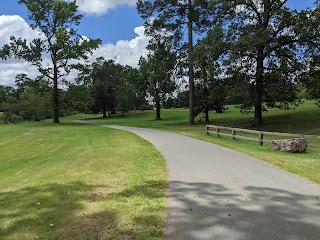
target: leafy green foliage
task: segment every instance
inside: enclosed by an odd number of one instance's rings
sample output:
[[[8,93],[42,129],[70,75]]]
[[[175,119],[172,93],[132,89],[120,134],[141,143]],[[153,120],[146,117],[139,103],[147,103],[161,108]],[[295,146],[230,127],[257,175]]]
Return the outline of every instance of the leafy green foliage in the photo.
[[[145,98],[146,96],[147,86],[138,69],[127,66],[123,66],[114,62],[113,60],[106,60],[102,58],[97,58],[94,63],[79,68],[80,72],[77,79],[78,84],[82,84],[88,88],[91,96],[94,101],[92,108],[92,112],[97,113],[102,112],[104,118],[119,111],[122,115],[129,110],[143,109],[142,107],[146,102]]]
[[[195,63],[195,73],[196,78],[195,91],[196,98],[195,107],[195,114],[196,116],[202,112],[204,112],[206,122],[209,122],[209,111],[215,111],[220,113],[224,111],[224,105],[226,101],[228,85],[221,69],[223,54],[226,52],[227,46],[225,39],[225,34],[221,26],[217,26],[210,30],[209,30],[206,37],[198,42],[194,49]]]
[[[10,95],[14,94],[15,91],[13,87],[6,86],[0,85],[0,112],[2,112],[3,111],[2,106],[3,103],[7,101],[7,99]]]
[[[316,104],[320,107],[320,72],[318,71],[317,71],[312,74],[306,79],[306,85],[308,88],[308,93],[310,98],[316,100]]]
[[[142,78],[139,70],[128,66],[124,66],[122,72],[117,84],[118,84],[116,91],[116,100],[115,98],[116,106],[116,110],[121,112],[122,116],[129,110],[135,110],[139,108],[142,109],[142,105],[146,105],[146,98],[145,100],[147,88],[146,81]]]
[[[1,124],[1,120],[4,124],[8,124],[12,123],[15,124],[20,123],[24,120],[23,119],[22,117],[17,115],[13,113],[5,113],[1,116],[0,117],[0,122]]]
[[[149,44],[149,49],[151,53],[149,54],[147,59],[141,58],[139,64],[141,73],[143,77],[146,81],[148,86],[148,91],[151,96],[152,97],[156,107],[156,119],[160,121],[161,117],[160,112],[161,106],[168,98],[176,88],[174,74],[176,59],[175,54],[170,51],[171,46],[169,42],[165,40],[155,42]]]
[[[83,85],[80,85],[70,84],[67,91],[64,91],[63,99],[65,111],[70,114],[83,113],[91,113],[91,110],[94,104],[94,99],[91,95],[90,90],[87,86]]]
[[[19,117],[24,120],[31,120],[35,121],[42,120],[48,118],[52,116],[51,105],[52,107],[51,89],[49,86],[49,82],[41,78],[37,78],[36,80],[29,79],[25,74],[21,74],[16,77],[16,82],[17,88],[14,93],[10,95],[2,105],[5,115],[11,116],[13,114]],[[10,117],[6,120],[8,121],[12,118]]]
[[[116,103],[117,93],[118,88],[123,86],[122,82],[124,74],[124,69],[122,65],[116,63],[112,60],[106,60],[103,58],[98,58],[95,62],[82,69],[81,73],[78,77],[78,82],[82,82],[89,87],[92,96],[95,102],[93,108],[95,113],[102,111],[104,119],[109,114],[114,113],[116,109]]]
[[[181,108],[188,108],[189,96],[188,98],[189,94],[188,91],[180,91],[177,95],[176,103],[176,107]]]
[[[103,59],[97,59],[97,61],[92,64],[93,69],[91,74],[92,94],[96,101],[96,105],[97,109],[103,111],[103,117],[106,118],[107,116],[107,112],[111,113],[115,111],[116,88],[122,72],[122,66],[116,64],[111,60],[106,61]]]
[[[135,110],[139,107],[142,111],[148,104],[146,100],[147,92],[147,87],[148,89],[147,83],[143,77],[142,77],[139,69],[129,68],[127,67],[129,71],[127,71],[127,77],[126,77],[130,87],[133,92],[133,101],[134,105],[133,110]]]

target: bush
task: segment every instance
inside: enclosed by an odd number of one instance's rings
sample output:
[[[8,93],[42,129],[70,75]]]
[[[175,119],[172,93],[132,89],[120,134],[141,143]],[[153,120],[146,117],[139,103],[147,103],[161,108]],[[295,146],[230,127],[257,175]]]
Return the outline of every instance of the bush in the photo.
[[[19,123],[23,121],[23,118],[22,117],[17,115],[13,113],[4,113],[2,117],[1,115],[1,119],[3,123],[7,124],[11,123],[15,124]]]

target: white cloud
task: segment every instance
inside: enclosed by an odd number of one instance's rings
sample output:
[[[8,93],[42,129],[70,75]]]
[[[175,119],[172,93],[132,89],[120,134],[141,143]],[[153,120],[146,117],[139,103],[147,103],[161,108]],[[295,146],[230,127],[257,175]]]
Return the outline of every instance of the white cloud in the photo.
[[[137,1],[138,0],[77,0],[77,5],[79,6],[79,10],[80,12],[88,14],[101,15],[108,12],[109,11],[115,9],[120,6],[135,6]]]
[[[21,17],[16,15],[10,16],[2,15],[4,16],[0,16],[0,47],[10,42],[10,37],[15,35],[16,39],[20,37],[29,41],[31,41],[36,38],[39,38],[39,32],[31,29],[27,23]],[[9,85],[13,86],[15,77],[17,74],[24,73],[28,75],[29,77],[33,78],[37,76],[38,72],[36,68],[31,66],[30,64],[22,60],[12,59],[4,61],[0,59],[0,85]]]
[[[133,67],[137,67],[140,57],[142,56],[146,57],[148,52],[146,48],[149,42],[150,38],[144,35],[144,28],[145,27],[141,26],[134,29],[135,33],[139,36],[131,40],[121,40],[114,44],[107,44],[101,45],[99,49],[95,51],[91,59],[93,60],[98,57],[103,57],[106,59],[113,59],[117,63],[124,65],[128,65]]]
[[[40,32],[31,29],[24,19],[17,15],[1,15],[0,18],[0,44],[2,45],[6,43],[9,43],[10,39],[10,36],[14,35],[14,36],[23,38],[29,40],[29,41],[35,39],[33,38],[39,37]]]
[[[103,57],[106,59],[113,59],[114,61],[123,65],[128,65],[134,67],[138,67],[138,62],[141,56],[146,56],[148,52],[146,48],[150,38],[144,35],[144,26],[134,28],[134,32],[138,35],[133,39],[129,40],[120,40],[115,44],[102,44],[99,49],[95,50],[93,56],[89,59],[94,62],[97,57]],[[0,16],[0,48],[6,43],[10,43],[10,36],[25,38],[29,41],[39,37],[39,32],[31,29],[21,16]],[[0,60],[0,85],[7,85],[14,86],[14,81],[17,74],[23,73],[27,74],[31,78],[38,76],[38,72],[36,68],[31,66],[30,64],[22,60],[12,59],[7,60]],[[45,64],[49,65],[50,61],[47,58],[43,60]],[[72,80],[74,78],[74,74],[70,74],[68,80]]]

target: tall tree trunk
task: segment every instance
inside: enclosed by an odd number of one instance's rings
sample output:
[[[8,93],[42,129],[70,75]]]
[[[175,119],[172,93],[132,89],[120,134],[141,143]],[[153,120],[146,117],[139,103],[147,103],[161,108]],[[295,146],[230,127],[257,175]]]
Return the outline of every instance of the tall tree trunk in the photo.
[[[103,107],[103,119],[106,119],[107,117],[107,111],[105,105]]]
[[[210,119],[209,118],[209,90],[207,80],[207,73],[205,67],[204,69],[204,73],[203,71],[204,77],[204,87],[203,92],[205,99],[205,107],[204,111],[205,115],[205,122],[208,123],[209,123]]]
[[[254,125],[256,126],[260,126],[262,123],[263,125],[262,112],[262,104],[263,84],[263,80],[264,64],[263,66],[264,59],[263,50],[259,50],[258,55],[257,61],[256,76],[256,81],[255,104],[254,121]]]
[[[161,120],[161,114],[160,113],[161,109],[161,105],[159,100],[156,100],[156,120]]]
[[[58,73],[57,64],[55,60],[54,63],[54,77],[53,81],[54,83],[53,94],[53,113],[54,117],[53,122],[55,123],[59,123],[59,103],[58,86]]]
[[[194,123],[194,114],[195,116],[194,109],[194,80],[193,61],[193,25],[192,6],[192,0],[188,0],[188,51],[189,79],[189,125],[193,125]]]
[[[38,121],[38,114],[37,113],[33,113],[33,121]]]
[[[210,122],[209,115],[209,109],[210,108],[206,107],[204,112],[205,114],[205,122],[208,123]]]

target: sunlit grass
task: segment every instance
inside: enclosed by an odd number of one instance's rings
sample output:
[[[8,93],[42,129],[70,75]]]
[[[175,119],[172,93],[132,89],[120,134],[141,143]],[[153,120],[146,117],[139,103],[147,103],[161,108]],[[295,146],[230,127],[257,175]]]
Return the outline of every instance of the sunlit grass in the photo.
[[[164,159],[152,145],[138,137],[130,133],[104,128],[73,123],[71,118],[62,120],[63,124],[55,125],[50,123],[51,121],[39,123],[26,123],[15,125],[0,125],[0,239],[129,239],[162,239],[166,210],[165,192],[167,185],[167,171]]]

